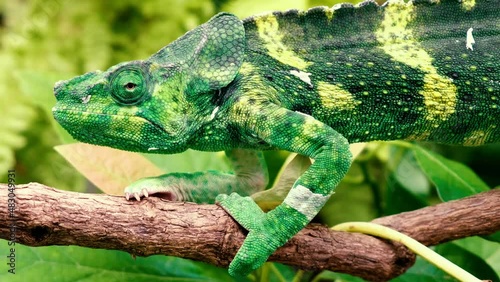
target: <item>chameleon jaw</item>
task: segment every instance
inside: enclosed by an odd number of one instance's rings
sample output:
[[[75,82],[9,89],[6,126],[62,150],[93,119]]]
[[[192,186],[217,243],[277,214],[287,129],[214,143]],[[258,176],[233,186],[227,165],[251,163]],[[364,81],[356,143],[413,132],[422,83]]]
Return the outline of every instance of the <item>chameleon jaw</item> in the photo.
[[[187,148],[184,143],[180,142],[166,131],[162,126],[143,117],[135,116],[108,115],[100,113],[84,112],[56,106],[52,110],[54,118],[76,139],[82,142],[111,147],[124,150],[147,153],[177,153],[185,151]],[[157,149],[153,151],[149,150],[153,147]],[[113,123],[113,126],[108,126]]]

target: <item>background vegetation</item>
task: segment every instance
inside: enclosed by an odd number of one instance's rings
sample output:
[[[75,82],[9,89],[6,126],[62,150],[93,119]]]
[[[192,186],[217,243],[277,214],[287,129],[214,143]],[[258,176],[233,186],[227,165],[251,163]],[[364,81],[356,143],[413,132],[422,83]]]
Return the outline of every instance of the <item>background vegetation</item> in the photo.
[[[184,33],[206,21],[217,12],[224,10],[243,17],[269,10],[299,9],[348,1],[326,0],[295,0],[289,1],[241,0],[237,1],[221,0],[204,1],[194,0],[103,1],[99,0],[74,1],[64,0],[0,0],[0,126],[0,181],[6,182],[7,169],[16,169],[16,183],[38,182],[61,189],[83,191],[95,189],[83,176],[53,149],[55,145],[74,142],[51,118],[51,107],[56,103],[51,90],[56,81],[97,69],[103,70],[119,62],[145,58]],[[369,145],[356,162],[334,197],[317,219],[330,225],[343,221],[368,220],[381,216],[418,208],[441,201],[443,191],[434,189],[438,183],[427,173],[441,166],[445,171],[449,164],[445,161],[425,162],[430,159],[418,154],[420,148],[404,143],[387,144],[375,143]],[[16,245],[19,256],[16,275],[9,274],[3,262],[0,273],[1,281],[31,281],[43,276],[52,281],[90,280],[95,281],[170,281],[174,279],[199,280],[232,280],[224,270],[204,264],[181,259],[162,256],[135,259],[123,252],[72,247],[50,247],[32,248]],[[489,276],[482,278],[497,279],[500,274],[500,244],[480,238],[469,238],[438,246],[438,250],[473,272]],[[491,145],[479,148],[432,147],[448,157],[468,164],[485,181],[480,187],[493,187],[500,183],[498,171],[500,147]],[[219,155],[187,153],[171,157],[147,156],[164,171],[191,171],[228,167]],[[405,274],[393,281],[418,281],[439,281],[446,281],[450,278],[419,259],[416,265]],[[262,268],[248,279],[286,281],[298,276],[296,270],[277,264],[267,264]],[[303,281],[361,281],[356,278],[329,272],[315,273],[300,273]],[[287,154],[283,152],[271,152],[266,155],[272,175],[276,175]],[[453,192],[449,199],[463,196],[478,191],[469,191],[462,194]],[[7,249],[7,242],[0,241],[1,254]],[[498,237],[489,239],[498,242]]]

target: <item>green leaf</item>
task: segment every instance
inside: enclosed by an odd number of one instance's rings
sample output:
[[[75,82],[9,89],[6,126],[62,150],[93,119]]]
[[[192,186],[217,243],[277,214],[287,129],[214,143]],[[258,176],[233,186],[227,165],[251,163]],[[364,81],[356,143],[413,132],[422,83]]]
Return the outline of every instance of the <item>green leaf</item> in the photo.
[[[243,0],[233,0],[222,6],[222,10],[230,12],[236,15],[241,18],[243,18],[257,14],[261,13],[264,11],[270,11],[296,9],[303,10],[307,8],[307,1],[303,0],[274,0],[276,1],[258,0],[251,1]]]
[[[497,276],[500,276],[500,244],[498,243],[489,241],[479,237],[470,237],[454,241],[453,243],[462,248],[470,252],[479,257],[495,270]]]
[[[312,282],[322,282],[326,281],[341,282],[362,282],[366,281],[361,278],[350,275],[349,274],[337,273],[329,271],[323,271],[313,279]]]
[[[60,126],[57,123],[53,118],[51,109],[56,104],[56,100],[52,90],[55,83],[63,78],[71,77],[71,75],[65,74],[42,72],[30,70],[21,70],[14,73],[22,93],[26,97],[36,105],[40,106],[54,127],[61,140],[65,142],[65,143],[74,142],[74,139]]]
[[[427,200],[430,190],[430,186],[428,181],[422,171],[418,166],[412,154],[408,151],[404,151],[402,157],[392,173],[388,177],[387,189],[384,214],[395,214],[418,209],[428,205]]]
[[[412,282],[416,281],[423,282],[437,282],[435,281],[444,282],[456,282],[456,280],[444,272],[433,265],[429,263],[420,257],[417,257],[416,263],[402,275],[389,281],[394,282]]]
[[[411,151],[406,151],[398,164],[394,173],[394,178],[402,187],[422,200],[424,200],[429,194],[431,190],[430,184],[426,176],[418,165]]]
[[[394,180],[394,175],[390,175],[387,187],[386,200],[385,198],[386,205],[384,211],[384,215],[398,214],[398,213],[410,211],[425,207],[427,204],[425,200],[418,196],[410,190],[406,188],[400,183],[396,180]]]
[[[477,253],[482,253],[481,248],[476,242],[471,243],[470,250],[465,249],[455,242],[443,244],[436,247],[435,251],[470,273],[480,279],[489,279],[493,281],[499,281],[496,273],[484,259],[477,255]],[[420,257],[417,257],[416,263],[403,275],[390,281],[393,282],[406,282],[421,281],[425,282],[438,281],[446,281],[455,282],[456,280],[435,266],[426,261]]]
[[[341,182],[337,188],[335,193],[329,200],[322,209],[319,214],[321,222],[329,226],[332,226],[342,222],[351,221],[369,221],[377,216],[377,210],[374,204],[374,196],[373,191],[369,185],[350,184],[350,183]]]
[[[252,273],[252,276],[254,276],[253,281],[272,282],[277,282],[292,281],[296,274],[296,270],[290,266],[284,265],[279,263],[271,262],[265,262],[264,265]]]
[[[500,243],[500,231],[498,231],[490,235],[480,236],[483,238],[489,241]]]
[[[56,82],[64,77],[69,77],[73,75],[58,73],[50,73],[31,70],[20,70],[14,73],[23,94],[36,104],[41,106],[48,116],[52,116],[51,112],[51,108],[55,105],[56,101],[53,91],[54,84]]]
[[[461,198],[479,193],[479,192],[488,191],[489,187],[470,169],[464,165],[447,159],[435,153],[425,150],[418,146],[413,146],[413,151],[418,162],[424,172],[437,189],[440,197],[443,201],[448,201]]]
[[[451,261],[464,269],[469,272],[473,275],[482,280],[489,280],[493,281],[500,282],[500,278],[498,276],[488,263],[482,258],[476,254],[479,250],[479,246],[477,243],[470,251],[460,246],[454,242],[440,245],[436,247],[436,251]]]
[[[236,280],[229,276],[226,269],[220,268],[203,263],[179,258],[158,255],[147,257],[139,257],[135,258],[124,252],[111,250],[92,249],[74,246],[28,247],[16,243],[15,248],[16,260],[15,275],[4,271],[0,272],[0,281],[38,281],[42,276],[44,281],[124,281],[138,282],[143,281],[234,281]],[[7,245],[6,241],[0,240],[0,244]]]

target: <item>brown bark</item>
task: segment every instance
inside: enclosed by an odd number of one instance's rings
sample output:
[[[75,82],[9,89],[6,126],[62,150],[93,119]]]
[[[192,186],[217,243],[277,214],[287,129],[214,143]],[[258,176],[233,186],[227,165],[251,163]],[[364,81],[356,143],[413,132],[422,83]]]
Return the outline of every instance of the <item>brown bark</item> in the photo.
[[[138,256],[160,254],[188,258],[226,267],[244,240],[245,232],[219,206],[169,202],[154,196],[139,202],[126,200],[122,197],[62,191],[34,183],[19,185],[15,191],[16,207],[16,241],[29,246],[74,245],[97,248],[122,250]],[[353,274],[371,281],[384,281],[399,275],[413,264],[414,256],[403,246],[365,235],[332,231],[321,225],[309,225],[284,246],[276,251],[269,259],[308,270],[329,270]],[[500,230],[500,190],[496,189],[467,198],[392,216],[377,219],[373,222],[385,225],[409,235],[428,246],[463,237],[493,233]],[[0,213],[0,238],[9,239],[11,219],[7,208],[1,208]],[[0,185],[0,203],[8,203],[7,185]]]

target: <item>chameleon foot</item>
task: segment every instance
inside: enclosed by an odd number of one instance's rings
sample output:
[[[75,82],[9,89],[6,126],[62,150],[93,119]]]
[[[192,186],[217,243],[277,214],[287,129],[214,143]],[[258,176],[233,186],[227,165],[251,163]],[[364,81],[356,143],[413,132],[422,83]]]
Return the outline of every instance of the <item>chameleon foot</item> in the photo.
[[[132,195],[137,201],[140,201],[142,196],[147,197],[145,198],[149,197],[149,195],[146,188],[143,189],[139,192],[128,192],[127,189],[129,188],[128,186],[126,190],[125,191],[125,198],[129,201]]]
[[[261,266],[276,249],[284,243],[280,235],[276,236],[279,231],[276,225],[277,221],[270,219],[250,197],[242,197],[235,193],[229,196],[225,195],[220,195],[216,198],[216,202],[227,212],[241,225],[249,231],[244,243],[232,261],[229,267],[229,274],[233,276],[242,276],[247,275]]]
[[[163,198],[173,201],[177,201],[177,198],[173,192],[168,188],[164,187],[164,183],[158,178],[150,177],[152,178],[144,178],[137,181],[126,187],[124,192],[126,200],[130,200],[133,196],[137,201],[140,201],[142,197],[148,197],[151,195],[161,193]]]

